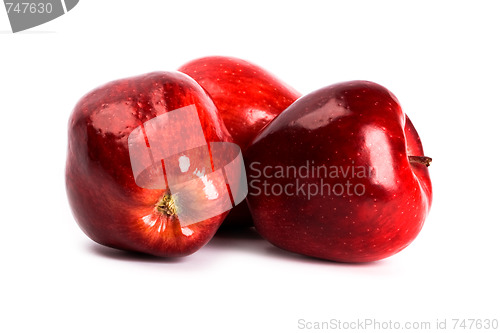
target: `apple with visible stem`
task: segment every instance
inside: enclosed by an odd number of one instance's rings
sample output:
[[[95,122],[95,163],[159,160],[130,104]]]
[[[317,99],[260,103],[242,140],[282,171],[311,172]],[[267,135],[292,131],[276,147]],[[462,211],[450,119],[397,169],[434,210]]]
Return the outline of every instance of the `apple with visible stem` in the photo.
[[[180,72],[155,72],[143,75],[111,82],[92,91],[83,97],[74,108],[69,121],[69,134],[66,173],[66,186],[70,205],[75,218],[82,230],[96,242],[110,247],[165,257],[173,257],[189,255],[199,249],[211,239],[227,214],[228,196],[228,185],[215,166],[214,143],[233,141],[209,96],[192,78]]]
[[[191,61],[181,66],[178,70],[192,77],[208,92],[219,111],[226,127],[237,144],[242,148],[244,157],[247,147],[259,131],[297,99],[301,94],[266,70],[248,61],[234,57],[218,56],[208,56]],[[242,202],[234,208],[224,222],[223,226],[239,227],[252,225],[251,216],[246,202]]]
[[[263,237],[282,249],[309,256],[341,262],[370,262],[388,257],[407,247],[418,235],[428,214],[432,199],[432,189],[428,169],[431,159],[425,156],[420,139],[412,123],[402,110],[396,97],[384,87],[368,81],[353,81],[331,85],[313,92],[299,99],[271,122],[254,140],[247,150],[245,160],[249,182],[249,192],[247,199],[256,229]]]

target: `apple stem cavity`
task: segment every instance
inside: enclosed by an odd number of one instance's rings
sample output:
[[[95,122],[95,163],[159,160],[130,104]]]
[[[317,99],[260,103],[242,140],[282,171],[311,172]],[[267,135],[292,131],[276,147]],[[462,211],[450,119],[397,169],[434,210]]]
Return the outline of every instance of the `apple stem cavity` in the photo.
[[[155,209],[160,213],[167,216],[173,216],[177,214],[177,208],[176,208],[173,196],[169,193],[165,193],[155,205]]]
[[[424,165],[427,167],[429,167],[432,161],[432,158],[425,156],[409,156],[408,158],[410,163],[415,163]]]

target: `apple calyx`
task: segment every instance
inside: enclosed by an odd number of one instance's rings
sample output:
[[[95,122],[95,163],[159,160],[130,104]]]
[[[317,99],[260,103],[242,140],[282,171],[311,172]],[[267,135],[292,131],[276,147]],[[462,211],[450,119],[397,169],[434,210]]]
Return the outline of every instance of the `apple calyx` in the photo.
[[[408,158],[410,163],[415,163],[424,165],[427,167],[429,167],[432,161],[432,158],[425,156],[409,156]]]
[[[178,215],[177,214],[177,209],[173,195],[169,192],[166,192],[160,199],[156,204],[155,207],[156,211],[163,215],[170,216]]]

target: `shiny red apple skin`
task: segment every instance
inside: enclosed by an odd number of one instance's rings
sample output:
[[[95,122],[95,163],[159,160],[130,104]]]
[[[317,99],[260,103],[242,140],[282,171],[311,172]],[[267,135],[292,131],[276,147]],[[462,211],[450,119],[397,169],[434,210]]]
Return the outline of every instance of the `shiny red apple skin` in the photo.
[[[258,135],[247,150],[246,159],[249,192],[247,199],[257,231],[266,239],[280,248],[304,255],[340,262],[371,262],[391,256],[408,246],[420,232],[431,205],[432,197],[432,188],[427,166],[417,163],[410,163],[409,156],[423,156],[424,152],[419,136],[408,118],[403,112],[396,97],[384,87],[368,81],[353,81],[332,85],[303,96],[277,117]],[[324,173],[313,175],[303,173],[297,177],[301,183],[321,185],[321,179],[332,187],[339,183],[343,184],[344,193],[337,186],[336,195],[325,186],[322,193],[308,197],[301,192],[289,190],[289,194],[275,195],[279,189],[296,180],[291,173],[288,178],[281,178],[269,171],[277,170],[279,166],[293,166],[297,168],[308,162],[317,166],[324,165],[330,170],[341,167],[360,166],[354,174],[341,175]],[[262,183],[265,179],[276,191],[264,195]],[[361,170],[372,167],[373,175],[364,177]],[[264,166],[271,166],[266,176],[262,173]],[[351,183],[350,196],[347,190],[347,180]],[[311,185],[310,194],[314,194],[315,185]],[[359,183],[355,194],[352,185]],[[360,195],[365,187],[365,194]]]
[[[178,70],[192,77],[208,92],[218,109],[227,128],[236,143],[242,148],[244,157],[246,148],[260,130],[291,104],[300,97],[300,93],[282,81],[266,70],[248,61],[234,57],[218,56],[210,56],[191,61],[181,66]],[[253,225],[246,201],[242,202],[231,210],[223,225],[231,227],[245,227]]]
[[[182,230],[175,216],[166,216],[158,212],[155,207],[165,192],[164,189],[144,189],[136,184],[132,170],[127,140],[132,130],[147,121],[172,110],[195,104],[204,134],[207,142],[232,142],[231,137],[223,125],[215,106],[204,90],[191,78],[179,72],[155,72],[147,74],[111,82],[88,93],[76,105],[70,117],[68,148],[66,170],[66,185],[69,202],[76,220],[83,231],[96,242],[114,248],[138,252],[164,257],[175,257],[188,255],[196,251],[210,240],[228,212],[189,226],[188,232]],[[152,226],[145,224],[143,218],[149,215],[159,219],[158,225]]]
[[[197,81],[209,94],[217,107],[228,130],[237,144],[244,150],[260,130],[297,99],[301,96],[297,91],[264,69],[245,60],[232,57],[218,56],[210,56],[191,61],[181,66],[178,70],[188,75]]]

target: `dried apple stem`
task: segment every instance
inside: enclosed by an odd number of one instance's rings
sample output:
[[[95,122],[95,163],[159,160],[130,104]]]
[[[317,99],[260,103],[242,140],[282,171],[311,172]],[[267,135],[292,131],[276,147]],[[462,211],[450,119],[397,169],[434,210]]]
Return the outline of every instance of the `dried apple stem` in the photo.
[[[424,156],[409,156],[409,158],[408,158],[410,163],[415,163],[424,165],[427,167],[429,167],[432,161],[432,158]]]
[[[177,214],[177,210],[175,204],[173,196],[169,193],[165,193],[155,206],[156,210],[161,213],[168,216],[172,216]]]

